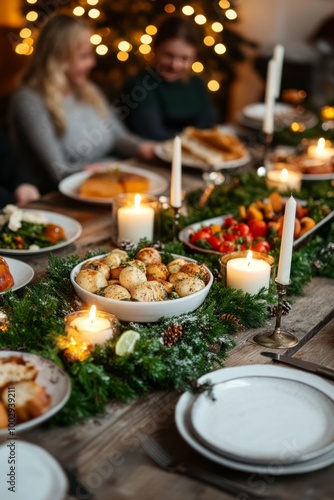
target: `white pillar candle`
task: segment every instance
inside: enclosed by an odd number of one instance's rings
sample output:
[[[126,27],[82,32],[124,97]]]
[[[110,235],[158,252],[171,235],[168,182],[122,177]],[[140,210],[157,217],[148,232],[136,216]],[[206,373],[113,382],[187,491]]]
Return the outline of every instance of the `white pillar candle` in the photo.
[[[275,98],[278,99],[280,95],[281,83],[283,66],[284,52],[284,48],[282,45],[278,44],[274,47],[273,57],[276,63],[276,79],[275,94]]]
[[[310,145],[308,148],[307,153],[311,158],[318,159],[327,160],[334,156],[334,148],[328,147],[326,147],[326,142],[324,138],[320,138],[317,143],[317,145]]]
[[[118,224],[118,240],[129,240],[135,242],[139,242],[140,239],[145,238],[151,241],[153,240],[154,228],[154,217],[155,213],[153,208],[149,206],[141,205],[141,196],[136,193],[134,201],[134,206],[128,206],[120,207],[117,212]]]
[[[70,313],[67,328],[67,332],[68,340],[73,343],[85,343],[88,345],[102,344],[115,335],[118,327],[118,321],[116,317],[107,313],[101,312],[96,313],[96,306],[93,305],[88,314],[84,311],[80,311],[77,313]]]
[[[265,98],[265,108],[263,124],[263,132],[268,134],[272,134],[274,130],[274,105],[275,101],[276,81],[276,63],[272,58],[268,64],[266,83]]]
[[[290,281],[290,277],[291,265],[293,246],[294,234],[296,211],[296,200],[291,195],[285,206],[284,218],[281,242],[277,278],[277,282],[283,285],[288,285]]]
[[[277,169],[269,170],[266,175],[266,185],[268,189],[276,188],[279,192],[294,191],[300,191],[301,188],[302,174],[298,172],[288,170],[284,168],[282,169]]]
[[[269,263],[261,259],[252,259],[252,251],[249,251],[246,258],[232,258],[227,262],[226,271],[226,284],[230,287],[243,290],[243,291],[251,294],[255,294],[259,292],[262,287],[269,288],[271,269]]]
[[[182,204],[181,198],[182,184],[182,145],[180,137],[176,136],[174,140],[173,147],[173,153],[171,175],[171,181],[170,202],[171,206],[175,208],[180,208]]]

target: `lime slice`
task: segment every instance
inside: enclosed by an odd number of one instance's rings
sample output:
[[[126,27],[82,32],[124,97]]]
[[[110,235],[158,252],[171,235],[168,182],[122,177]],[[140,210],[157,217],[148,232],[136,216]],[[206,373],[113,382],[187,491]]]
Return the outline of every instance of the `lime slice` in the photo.
[[[115,353],[120,356],[124,356],[124,355],[132,353],[134,350],[135,345],[137,341],[140,337],[139,333],[133,330],[127,330],[121,335],[116,344],[115,349]]]

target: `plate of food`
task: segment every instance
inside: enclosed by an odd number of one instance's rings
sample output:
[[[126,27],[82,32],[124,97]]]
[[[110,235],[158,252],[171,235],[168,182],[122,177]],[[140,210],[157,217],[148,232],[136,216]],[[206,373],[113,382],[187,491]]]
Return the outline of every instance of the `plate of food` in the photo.
[[[275,105],[274,117],[275,125],[275,130],[279,130],[285,127],[289,127],[292,122],[296,122],[302,126],[303,130],[315,127],[318,123],[318,117],[312,112],[301,107],[295,107],[289,104],[280,102]],[[260,129],[262,126],[265,110],[265,103],[254,103],[246,106],[238,115],[238,121],[243,125],[255,129]]]
[[[334,148],[330,148],[331,144],[329,142],[328,151],[333,150],[333,155],[321,158],[315,158],[306,151],[299,154],[295,147],[287,146],[277,146],[269,156],[266,161],[267,168],[284,169],[300,172],[302,175],[302,180],[311,181],[318,181],[333,180],[334,178]]]
[[[0,211],[0,253],[5,254],[18,256],[36,254],[57,250],[66,246],[74,242],[80,235],[82,231],[81,224],[74,219],[64,215],[49,211],[41,210],[23,209],[19,208],[14,205],[8,205]]]
[[[58,366],[50,360],[36,354],[12,351],[0,351],[0,436],[12,436],[37,426],[57,413],[66,403],[70,396],[71,390],[71,383],[67,374]]]
[[[262,201],[258,200],[247,207],[238,207],[241,215],[240,220],[234,218],[231,214],[219,216],[188,225],[179,232],[179,240],[189,248],[198,252],[219,255],[236,251],[252,250],[259,252],[266,253],[275,247],[277,238],[282,236],[284,207],[286,199],[276,192],[269,194],[268,199]],[[328,211],[325,206],[323,216],[319,221],[312,218],[312,213],[303,201],[297,199],[297,205],[293,249],[298,248],[304,244],[322,227],[334,218],[334,211]]]
[[[0,295],[10,290],[15,291],[25,286],[32,280],[34,276],[34,272],[33,268],[29,265],[16,259],[0,257]]]
[[[95,173],[84,171],[75,173],[62,180],[59,185],[59,191],[67,197],[81,201],[100,204],[111,204],[115,196],[119,194],[131,192],[142,193],[157,195],[164,193],[168,187],[168,182],[166,178],[159,174],[141,168],[119,163],[105,163],[105,166]]]
[[[251,155],[239,138],[228,129],[217,126],[210,129],[198,129],[194,127],[187,127],[180,135],[182,146],[182,165],[203,169],[224,169],[237,168],[245,165],[251,161]],[[157,144],[155,151],[156,155],[161,159],[168,162],[172,162],[173,150],[173,139]]]

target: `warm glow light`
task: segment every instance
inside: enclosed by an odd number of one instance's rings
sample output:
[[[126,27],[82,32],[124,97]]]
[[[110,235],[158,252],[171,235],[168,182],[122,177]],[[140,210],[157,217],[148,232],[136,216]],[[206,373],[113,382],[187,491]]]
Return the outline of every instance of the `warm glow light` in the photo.
[[[320,137],[317,144],[317,148],[319,151],[323,151],[325,147],[325,140],[322,136],[321,139]]]
[[[37,3],[37,0],[25,0],[28,2],[26,3],[33,4]]]
[[[131,49],[131,47],[130,43],[124,40],[122,41],[118,44],[118,49],[121,51],[125,52]]]
[[[209,89],[209,90],[214,92],[219,90],[220,86],[219,82],[215,80],[210,80],[212,81],[209,81],[207,85]]]
[[[157,29],[156,26],[152,25],[148,25],[145,30],[147,34],[151,35],[155,35],[157,33]]]
[[[197,73],[199,73],[203,71],[204,69],[204,67],[202,63],[198,61],[197,61],[192,64],[192,70]]]
[[[108,51],[108,47],[106,45],[102,44],[96,47],[96,53],[99,55],[105,55]]]
[[[134,198],[134,205],[136,209],[140,208],[141,199],[141,195],[140,194],[136,194]]]
[[[226,52],[226,46],[223,44],[221,43],[219,43],[215,45],[214,49],[217,54],[222,54]]]
[[[222,31],[223,29],[223,25],[219,22],[214,22],[211,27],[213,31],[217,32],[217,33]]]
[[[26,38],[24,41],[24,43],[28,45],[29,46],[31,46],[34,42],[34,40],[33,39],[29,37],[30,38]]]
[[[97,9],[90,9],[88,13],[88,16],[93,19],[95,19],[99,17],[100,15],[100,11]]]
[[[34,11],[31,11],[27,13],[26,18],[28,21],[32,22],[36,21],[38,17],[38,13]]]
[[[197,15],[196,15],[194,19],[197,24],[201,25],[205,24],[207,20],[205,16],[201,14]]]
[[[281,175],[281,181],[283,182],[287,182],[289,175],[288,170],[284,168],[283,170],[282,168]]]
[[[89,321],[94,322],[96,319],[96,306],[94,305],[92,305],[89,311],[88,317],[89,319]]]
[[[168,13],[173,13],[176,9],[174,5],[172,4],[166,4],[164,8],[165,12]]]
[[[95,45],[97,45],[101,43],[102,39],[102,38],[99,34],[95,34],[90,37],[90,42]]]
[[[150,44],[152,41],[152,37],[150,35],[146,34],[145,34],[141,36],[140,41],[144,44]]]
[[[206,36],[203,41],[205,45],[210,46],[214,45],[215,41],[215,39],[211,36]]]
[[[117,58],[118,60],[123,62],[127,60],[129,58],[129,54],[126,52],[118,52],[117,54]]]
[[[191,6],[187,5],[182,8],[182,10],[183,14],[189,16],[193,14],[194,12],[194,8]]]
[[[85,13],[85,9],[83,7],[79,6],[78,6],[73,9],[73,14],[77,16],[81,16]]]
[[[249,266],[252,260],[253,256],[253,252],[250,250],[249,250],[246,257],[246,264]]]
[[[20,34],[19,32],[21,38],[26,38],[30,37],[32,33],[30,29],[28,28],[23,28],[20,32]]]
[[[225,12],[225,16],[230,20],[233,20],[237,18],[237,13],[233,9],[229,9]]]
[[[87,4],[91,5],[95,5],[100,1],[98,0],[87,0]]]
[[[29,51],[30,47],[28,44],[24,43],[21,43],[16,46],[15,51],[18,54],[23,55],[27,55]]]
[[[150,45],[149,45],[144,44],[140,45],[138,50],[143,54],[148,54],[151,50],[151,49]]]
[[[300,122],[292,122],[290,126],[290,129],[294,132],[304,132],[306,128],[304,124]]]
[[[222,9],[226,9],[230,7],[230,2],[227,0],[220,0],[219,5]]]

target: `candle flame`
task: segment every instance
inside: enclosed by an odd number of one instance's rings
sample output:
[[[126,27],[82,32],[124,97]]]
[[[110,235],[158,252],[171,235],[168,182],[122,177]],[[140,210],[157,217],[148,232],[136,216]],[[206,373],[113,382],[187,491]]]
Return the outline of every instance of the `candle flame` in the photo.
[[[96,306],[94,305],[92,305],[89,311],[89,319],[92,324],[96,319]]]
[[[319,138],[317,145],[317,150],[319,151],[323,151],[325,148],[325,139],[323,138]]]
[[[136,194],[134,198],[134,204],[136,209],[140,208],[141,199],[141,195],[140,194]]]
[[[250,249],[247,254],[246,259],[247,266],[249,266],[252,260],[253,256],[253,253]]]
[[[286,182],[288,180],[289,174],[287,169],[285,168],[283,168],[281,172],[281,180],[282,182]]]

